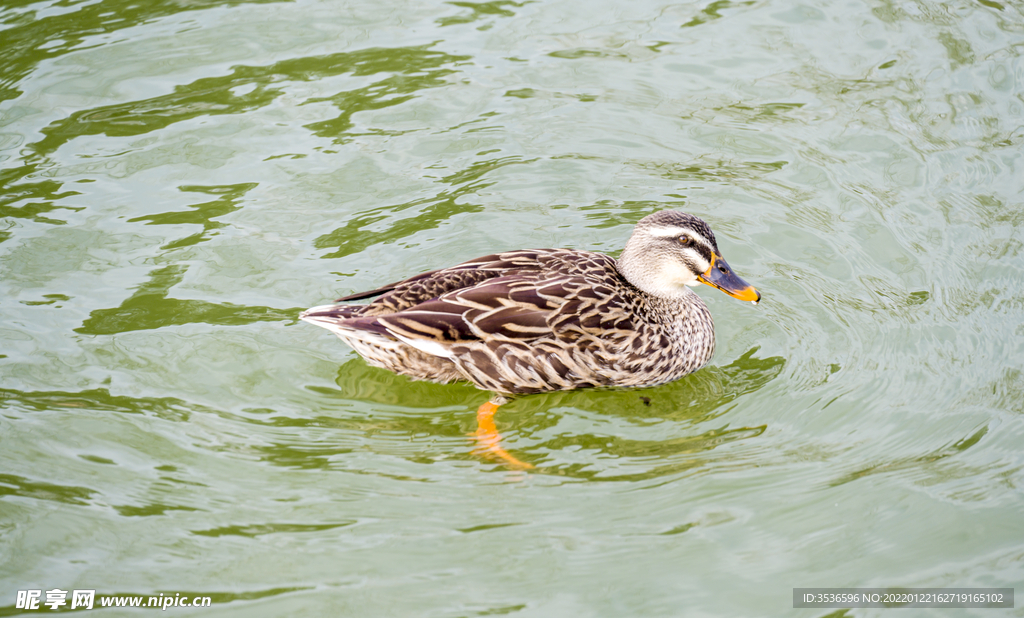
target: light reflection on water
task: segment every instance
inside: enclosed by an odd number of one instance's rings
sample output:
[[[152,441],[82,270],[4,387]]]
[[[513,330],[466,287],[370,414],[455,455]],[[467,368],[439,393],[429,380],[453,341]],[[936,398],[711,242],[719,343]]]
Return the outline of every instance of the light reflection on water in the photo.
[[[792,586],[1011,586],[1020,581],[1024,324],[1022,209],[1021,7],[999,2],[820,4],[738,3],[548,3],[124,2],[30,3],[0,11],[6,59],[0,69],[0,495],[3,590],[95,587],[102,594],[196,591],[247,613],[633,615],[786,613]],[[709,220],[733,268],[766,294],[757,307],[707,292],[719,348],[710,367],[676,383],[648,390],[560,393],[520,398],[503,407],[497,419],[507,450],[537,467],[517,473],[473,454],[473,411],[487,396],[471,387],[416,383],[366,366],[332,337],[295,320],[302,307],[501,249],[564,246],[618,253],[636,220],[661,207],[687,210]]]

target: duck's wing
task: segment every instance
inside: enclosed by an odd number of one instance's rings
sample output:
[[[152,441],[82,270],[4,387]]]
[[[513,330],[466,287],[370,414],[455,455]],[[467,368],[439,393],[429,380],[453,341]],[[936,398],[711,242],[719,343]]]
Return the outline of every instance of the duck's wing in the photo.
[[[375,327],[425,351],[439,355],[451,345],[475,342],[496,343],[517,341],[524,343],[545,338],[566,340],[576,339],[582,331],[602,328],[604,305],[616,294],[606,279],[619,277],[611,258],[598,254],[562,251],[563,255],[547,254],[526,267],[505,266],[498,271],[498,275],[486,278],[477,284],[448,291],[430,299],[393,313],[358,320],[376,323]],[[487,267],[470,272],[490,272]],[[515,260],[525,260],[525,256],[517,255]]]
[[[494,279],[513,272],[528,272],[543,269],[542,262],[545,257],[564,250],[552,249],[536,249],[505,252],[481,257],[452,267],[427,272],[373,290],[357,293],[338,299],[336,303],[380,297],[359,309],[359,315],[369,316],[386,315],[409,309],[446,294],[470,288],[490,279]]]

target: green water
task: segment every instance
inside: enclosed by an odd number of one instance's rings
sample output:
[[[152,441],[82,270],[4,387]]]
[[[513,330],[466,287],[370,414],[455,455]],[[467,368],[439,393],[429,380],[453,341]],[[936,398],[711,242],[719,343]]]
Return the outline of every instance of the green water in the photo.
[[[792,609],[793,587],[1024,587],[1024,8],[1003,0],[804,2],[440,2],[7,0],[0,16],[0,615],[39,614],[16,608],[17,590],[94,589],[98,595],[205,595],[211,608],[166,610],[195,616],[891,616],[892,609]],[[368,366],[328,332],[296,320],[301,308],[502,249],[562,246],[618,253],[636,220],[663,207],[695,213],[710,222],[729,264],[765,295],[757,307],[702,288],[715,319],[719,347],[710,366],[674,384],[637,392],[572,392],[521,398],[503,407],[496,420],[506,449],[536,468],[519,472],[474,453],[475,410],[488,396],[470,386],[415,383]],[[1018,609],[905,610],[900,616],[1024,616]]]

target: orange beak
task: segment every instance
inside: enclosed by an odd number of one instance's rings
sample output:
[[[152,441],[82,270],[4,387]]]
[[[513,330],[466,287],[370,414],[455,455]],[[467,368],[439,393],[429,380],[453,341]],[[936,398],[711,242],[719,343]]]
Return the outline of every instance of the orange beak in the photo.
[[[738,277],[724,259],[713,253],[710,268],[697,279],[703,283],[712,286],[737,299],[757,303],[761,297],[760,293],[753,287]]]

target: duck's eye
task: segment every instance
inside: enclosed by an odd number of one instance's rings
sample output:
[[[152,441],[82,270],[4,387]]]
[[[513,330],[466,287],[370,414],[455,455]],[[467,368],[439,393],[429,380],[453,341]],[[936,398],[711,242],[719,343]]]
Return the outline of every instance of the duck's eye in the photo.
[[[684,235],[677,238],[678,242],[684,246],[689,246],[693,244],[693,239],[688,236]]]

